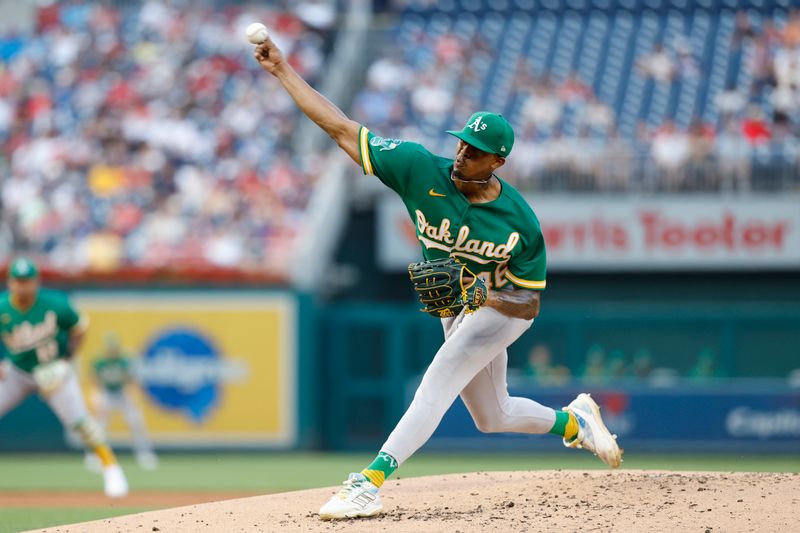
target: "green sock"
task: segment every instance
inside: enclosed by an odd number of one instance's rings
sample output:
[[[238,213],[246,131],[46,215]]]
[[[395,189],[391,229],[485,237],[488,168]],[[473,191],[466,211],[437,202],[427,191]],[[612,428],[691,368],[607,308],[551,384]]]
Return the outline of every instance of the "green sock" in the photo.
[[[578,436],[578,423],[575,415],[570,412],[555,410],[556,419],[554,425],[549,431],[549,433],[564,437],[568,442]]]
[[[360,473],[367,477],[376,487],[380,488],[386,479],[397,469],[398,465],[397,461],[391,456],[384,452],[380,452],[370,465]]]

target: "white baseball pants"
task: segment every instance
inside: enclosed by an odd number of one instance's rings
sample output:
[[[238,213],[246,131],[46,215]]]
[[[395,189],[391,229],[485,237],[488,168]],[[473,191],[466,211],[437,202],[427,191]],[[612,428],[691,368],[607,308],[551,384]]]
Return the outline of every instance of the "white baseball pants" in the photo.
[[[144,418],[140,410],[132,399],[127,391],[123,390],[117,393],[102,392],[96,414],[97,419],[104,431],[107,431],[109,420],[113,412],[120,412],[127,424],[130,430],[133,442],[133,449],[136,454],[153,453],[153,447],[150,441],[145,425]]]
[[[88,412],[75,371],[71,367],[69,373],[60,387],[47,397],[43,399],[55,413],[62,424],[67,428],[71,429],[88,417]],[[31,394],[37,392],[37,386],[32,375],[19,369],[6,361],[4,368],[4,377],[0,379],[0,417],[2,417]]]
[[[461,313],[458,317],[442,319],[446,339],[426,371],[411,404],[381,449],[402,464],[428,440],[455,399],[460,394],[478,429],[483,432],[512,432],[536,434],[548,433],[555,422],[555,411],[529,399],[509,396],[506,383],[507,357],[506,348],[531,327],[534,321],[507,317],[491,308],[485,307],[472,314]]]

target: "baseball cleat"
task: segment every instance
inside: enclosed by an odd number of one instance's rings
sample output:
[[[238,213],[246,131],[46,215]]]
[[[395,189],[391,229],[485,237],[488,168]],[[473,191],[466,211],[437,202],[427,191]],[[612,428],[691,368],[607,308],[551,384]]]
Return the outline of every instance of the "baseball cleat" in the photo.
[[[337,494],[332,497],[319,511],[319,517],[325,520],[374,516],[383,511],[379,493],[379,489],[362,474],[358,473],[351,473]]]
[[[612,468],[617,468],[621,465],[623,452],[619,447],[616,441],[617,436],[611,434],[605,425],[600,414],[600,408],[588,393],[580,393],[564,410],[573,413],[579,422],[579,429],[577,437],[569,441],[563,440],[565,447],[584,449],[588,450],[597,456],[605,463]]]
[[[105,494],[110,498],[122,498],[128,495],[128,483],[123,471],[118,464],[114,464],[103,469],[104,485]]]

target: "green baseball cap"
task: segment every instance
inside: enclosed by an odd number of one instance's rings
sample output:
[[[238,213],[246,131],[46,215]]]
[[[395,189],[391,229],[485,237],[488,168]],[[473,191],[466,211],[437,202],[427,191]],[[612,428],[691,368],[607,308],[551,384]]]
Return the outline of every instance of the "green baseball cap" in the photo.
[[[38,277],[39,273],[36,263],[30,259],[25,257],[18,257],[11,262],[8,269],[8,277],[16,279],[30,279]]]
[[[447,133],[456,137],[480,150],[498,155],[506,158],[510,153],[514,143],[514,134],[513,129],[506,119],[501,115],[484,111],[480,111],[471,116],[462,130],[448,130]]]

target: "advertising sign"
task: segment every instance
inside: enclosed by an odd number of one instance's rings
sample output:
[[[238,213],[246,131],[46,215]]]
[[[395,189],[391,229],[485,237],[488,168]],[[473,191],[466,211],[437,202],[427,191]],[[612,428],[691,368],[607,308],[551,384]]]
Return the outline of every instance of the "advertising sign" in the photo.
[[[92,375],[93,363],[104,351],[109,338],[115,338],[122,350],[133,357],[136,381],[126,388],[142,410],[148,430],[156,445],[199,446],[291,446],[296,439],[297,412],[296,407],[296,306],[292,295],[273,294],[253,296],[213,293],[196,294],[158,293],[149,294],[112,292],[100,296],[81,294],[75,298],[76,306],[89,317],[89,332],[79,358],[82,382],[92,403],[100,397]],[[111,420],[110,435],[112,442],[128,442],[130,437],[120,416]]]
[[[540,221],[547,248],[548,270],[602,270],[715,269],[730,270],[755,268],[800,269],[800,202],[797,198],[668,196],[645,200],[631,197],[575,196],[537,196],[529,199]],[[399,199],[388,195],[379,202],[378,221],[379,264],[386,270],[404,270],[409,262],[419,261],[420,253],[412,222]]]
[[[625,387],[597,389],[590,392],[601,407],[604,419],[610,431],[617,434],[625,449],[664,450],[797,451],[800,447],[800,391],[782,384],[754,386],[742,381],[719,387],[681,387],[674,390],[642,387]],[[430,442],[432,446],[442,448],[492,448],[501,447],[526,449],[561,446],[561,441],[518,434],[482,434],[478,432],[462,401],[458,400],[448,412]],[[520,386],[510,391],[512,395],[527,397],[545,405],[557,408],[568,404],[580,392],[586,392],[585,388],[550,388],[537,386]]]

